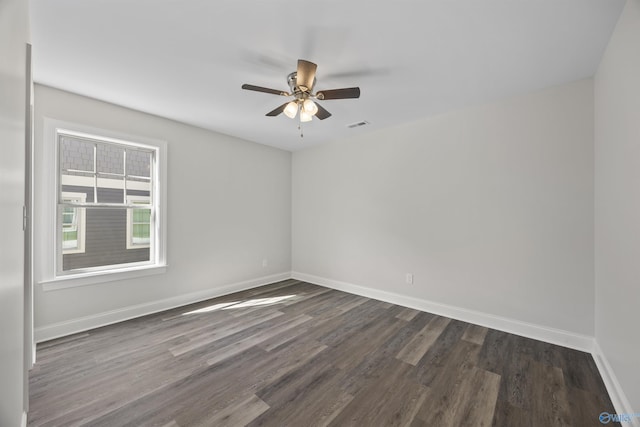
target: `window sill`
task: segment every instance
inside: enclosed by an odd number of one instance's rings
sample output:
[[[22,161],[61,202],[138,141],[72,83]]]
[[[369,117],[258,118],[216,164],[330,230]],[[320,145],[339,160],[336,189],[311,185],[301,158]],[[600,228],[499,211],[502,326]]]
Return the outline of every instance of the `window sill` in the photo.
[[[97,284],[114,281],[124,280],[165,273],[167,267],[166,263],[161,265],[156,265],[137,267],[122,268],[105,271],[78,274],[67,276],[62,276],[49,280],[40,281],[39,284],[44,292],[77,287]]]

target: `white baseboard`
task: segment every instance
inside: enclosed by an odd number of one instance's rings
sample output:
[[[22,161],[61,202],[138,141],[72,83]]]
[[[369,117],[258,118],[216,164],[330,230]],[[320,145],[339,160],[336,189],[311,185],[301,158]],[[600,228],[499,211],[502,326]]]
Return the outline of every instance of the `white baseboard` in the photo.
[[[593,351],[594,337],[520,321],[477,311],[439,303],[417,298],[334,280],[294,271],[292,274],[292,278],[342,291],[367,297],[463,321],[558,345],[591,353]]]
[[[596,340],[592,354],[598,369],[602,377],[617,414],[634,414],[633,410],[614,372],[606,357]],[[623,425],[628,425],[635,427],[640,427],[640,417],[632,417],[629,425],[626,421]]]
[[[104,326],[142,316],[190,304],[240,291],[257,287],[291,278],[290,271],[278,274],[262,277],[228,285],[151,302],[126,307],[97,314],[35,328],[34,333],[36,342],[41,342]]]

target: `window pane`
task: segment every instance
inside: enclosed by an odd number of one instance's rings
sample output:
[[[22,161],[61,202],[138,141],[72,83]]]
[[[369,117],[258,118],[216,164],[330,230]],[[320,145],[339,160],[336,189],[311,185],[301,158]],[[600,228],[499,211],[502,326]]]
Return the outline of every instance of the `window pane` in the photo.
[[[78,232],[76,231],[65,232],[67,231],[63,232],[63,249],[78,249],[79,247],[78,236]]]
[[[98,203],[124,203],[124,186],[125,150],[122,146],[102,143],[96,143],[97,170],[98,174],[97,185],[97,199]]]
[[[133,223],[146,223],[146,224],[150,223],[150,209],[133,209]]]
[[[144,151],[129,149],[127,151],[127,175],[133,177],[142,177],[151,178],[151,153]]]
[[[98,180],[97,195],[97,199],[98,203],[125,203],[124,198],[124,178],[111,176],[109,177],[100,176]]]
[[[79,186],[93,185],[94,175],[94,150],[95,144],[89,141],[69,136],[60,136],[60,142],[59,146],[60,154],[60,183],[63,188],[73,188]]]
[[[66,241],[77,241],[78,237],[78,233],[77,230],[73,230],[75,231],[64,231],[63,234],[63,240]]]
[[[60,155],[61,169],[79,171],[94,172],[94,143],[89,141],[69,136],[60,136]],[[76,174],[76,172],[66,172],[69,174]]]
[[[124,166],[125,160],[124,156],[125,150],[123,147],[114,145],[109,145],[102,143],[97,143],[97,171],[101,174],[109,174],[124,175]]]
[[[150,152],[142,151],[128,148],[126,165],[127,181],[126,185],[127,189],[127,196],[133,197],[133,203],[138,204],[140,203],[145,204],[151,203],[151,174],[152,156]],[[144,200],[139,199],[140,196],[144,196]]]
[[[150,234],[150,226],[147,224],[134,224],[133,227],[133,237],[141,239],[146,237],[148,243],[149,240]]]
[[[150,245],[151,227],[150,223],[151,217],[151,210],[142,208],[138,209],[133,208],[131,214],[131,223],[130,227],[131,233],[131,246],[133,247],[143,245]],[[134,201],[134,204],[142,202],[139,201]]]
[[[64,207],[65,211],[63,213],[63,229],[67,230],[76,228],[76,209],[74,208]]]
[[[77,253],[82,251],[83,244],[82,237],[82,229],[83,225],[81,219],[84,218],[84,209],[66,206],[62,206],[59,212],[60,221],[59,226],[61,229],[62,242],[61,242],[63,253],[77,252]],[[65,199],[68,202],[77,202],[81,200],[82,196],[80,193],[77,198]]]

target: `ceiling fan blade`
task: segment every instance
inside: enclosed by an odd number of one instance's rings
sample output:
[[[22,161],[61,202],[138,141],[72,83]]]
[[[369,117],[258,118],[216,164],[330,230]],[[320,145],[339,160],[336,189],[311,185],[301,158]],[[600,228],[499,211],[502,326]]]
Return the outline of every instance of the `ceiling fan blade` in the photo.
[[[311,91],[315,83],[315,79],[317,66],[316,64],[305,60],[299,59],[297,69],[297,86],[304,91]]]
[[[320,91],[316,93],[316,98],[322,100],[344,99],[353,98],[360,98],[360,87],[353,87],[351,88],[347,88],[327,90]]]
[[[291,95],[287,92],[282,91],[263,87],[247,84],[243,84],[241,89],[249,90],[266,93],[284,96],[289,96]]]
[[[353,69],[340,72],[334,72],[322,75],[323,80],[332,79],[352,79],[364,77],[386,76],[390,74],[390,70],[387,68],[377,67],[379,68],[365,68]]]
[[[283,112],[285,108],[288,104],[288,103],[289,102],[285,103],[273,110],[267,113],[266,116],[268,116],[272,117],[277,116]]]
[[[332,114],[329,112],[316,102],[317,103],[315,103],[318,109],[318,110],[315,115],[318,119],[323,120],[331,116]]]

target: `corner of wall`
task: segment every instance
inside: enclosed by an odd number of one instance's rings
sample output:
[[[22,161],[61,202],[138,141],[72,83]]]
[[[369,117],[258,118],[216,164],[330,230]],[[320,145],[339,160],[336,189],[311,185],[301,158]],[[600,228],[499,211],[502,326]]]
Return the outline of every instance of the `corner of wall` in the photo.
[[[592,355],[608,392],[617,414],[634,414],[633,409],[616,376],[614,371],[596,340],[594,340],[594,347],[592,353]],[[631,419],[630,424],[634,427],[640,427],[640,416]]]

